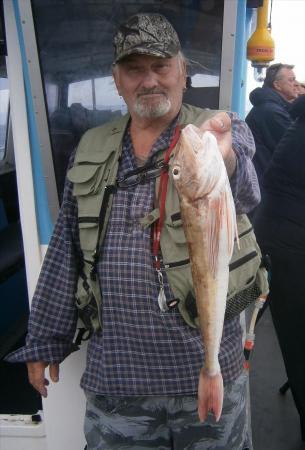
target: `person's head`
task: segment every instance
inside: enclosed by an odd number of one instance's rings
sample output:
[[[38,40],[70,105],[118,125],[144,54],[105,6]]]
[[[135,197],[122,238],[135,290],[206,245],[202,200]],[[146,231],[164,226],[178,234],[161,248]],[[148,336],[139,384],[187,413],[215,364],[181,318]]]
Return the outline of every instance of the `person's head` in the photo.
[[[298,94],[298,83],[296,80],[295,74],[293,70],[294,66],[293,65],[277,63],[269,66],[266,72],[266,77],[263,86],[273,89],[279,93],[285,100],[289,102],[297,98]]]
[[[298,82],[298,96],[304,95],[305,93],[305,82]]]
[[[140,13],[130,18],[120,26],[113,40],[115,53],[114,58],[113,75],[119,93],[124,99],[132,117],[138,117],[148,119],[154,119],[166,116],[172,118],[179,112],[182,102],[182,98],[186,83],[186,66],[185,59],[181,51],[179,39],[175,30],[165,17],[159,14]]]

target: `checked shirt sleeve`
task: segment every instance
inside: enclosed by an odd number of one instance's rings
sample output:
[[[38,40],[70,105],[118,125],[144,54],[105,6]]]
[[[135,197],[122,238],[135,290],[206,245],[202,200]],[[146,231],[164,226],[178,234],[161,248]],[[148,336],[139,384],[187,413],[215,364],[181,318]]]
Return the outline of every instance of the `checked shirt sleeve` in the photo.
[[[255,151],[255,143],[251,131],[245,122],[239,119],[235,113],[230,113],[232,124],[232,146],[236,156],[236,169],[230,181],[232,192],[235,203],[236,211],[238,214],[250,212],[260,201],[260,192],[256,172],[252,161]]]
[[[70,182],[66,181],[65,191],[62,206],[46,253],[33,299],[29,321],[26,345],[6,357],[6,361],[13,362],[38,361],[53,362],[60,362],[70,353],[72,340],[76,329],[77,314],[74,304],[74,293],[77,280],[77,271],[75,255],[75,239],[78,235],[77,226],[77,205],[72,195],[72,186]]]

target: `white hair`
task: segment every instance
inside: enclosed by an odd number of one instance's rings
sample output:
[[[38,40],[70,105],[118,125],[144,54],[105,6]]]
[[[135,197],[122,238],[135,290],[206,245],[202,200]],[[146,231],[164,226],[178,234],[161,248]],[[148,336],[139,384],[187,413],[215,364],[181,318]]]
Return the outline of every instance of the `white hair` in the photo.
[[[186,58],[181,50],[179,50],[176,56],[178,62],[179,68],[181,72],[185,72],[186,70],[187,62],[188,64],[187,58]],[[120,66],[120,62],[116,62],[118,63],[113,63],[112,68],[113,72],[118,72],[119,66]]]

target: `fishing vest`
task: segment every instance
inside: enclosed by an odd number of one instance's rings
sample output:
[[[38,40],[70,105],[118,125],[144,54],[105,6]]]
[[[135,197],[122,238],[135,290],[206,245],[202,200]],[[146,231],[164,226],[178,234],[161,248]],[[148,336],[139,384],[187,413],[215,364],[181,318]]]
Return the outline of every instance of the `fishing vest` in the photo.
[[[68,171],[67,177],[73,184],[73,194],[77,199],[80,247],[82,252],[79,267],[79,276],[75,298],[80,317],[87,329],[95,331],[101,328],[102,318],[102,290],[96,272],[96,265],[99,255],[99,250],[104,238],[111,209],[113,195],[115,195],[115,185],[124,134],[129,119],[128,115],[118,120],[87,131],[80,141],[76,154],[73,167]],[[161,233],[160,246],[164,268],[175,299],[178,299],[178,308],[185,321],[192,327],[198,327],[199,323],[193,286],[188,249],[181,219],[179,199],[170,171],[166,196],[164,224]],[[259,296],[268,292],[267,272],[262,265],[262,256],[251,225],[246,215],[237,215],[237,224],[239,239],[239,249],[236,242],[230,265],[230,272],[227,299],[226,318],[230,318],[239,313],[249,304]],[[206,110],[183,104],[179,118],[181,128],[188,124],[200,125],[206,120],[214,115],[218,111]],[[159,217],[158,204],[155,209],[141,219],[142,227],[150,227]],[[156,179],[156,199],[160,180]],[[164,152],[160,152],[159,160],[164,159]],[[174,156],[175,148],[171,154]]]

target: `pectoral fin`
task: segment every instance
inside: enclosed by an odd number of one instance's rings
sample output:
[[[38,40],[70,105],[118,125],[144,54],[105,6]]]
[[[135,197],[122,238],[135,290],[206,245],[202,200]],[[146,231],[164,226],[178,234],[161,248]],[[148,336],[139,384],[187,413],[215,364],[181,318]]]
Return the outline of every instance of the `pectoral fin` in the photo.
[[[235,211],[231,204],[231,199],[228,192],[225,190],[222,194],[214,198],[209,199],[209,214],[207,215],[208,257],[208,262],[214,277],[216,277],[219,254],[219,246],[222,235],[227,235],[227,250],[229,255],[231,255],[233,250],[235,229],[236,225],[235,215]]]

